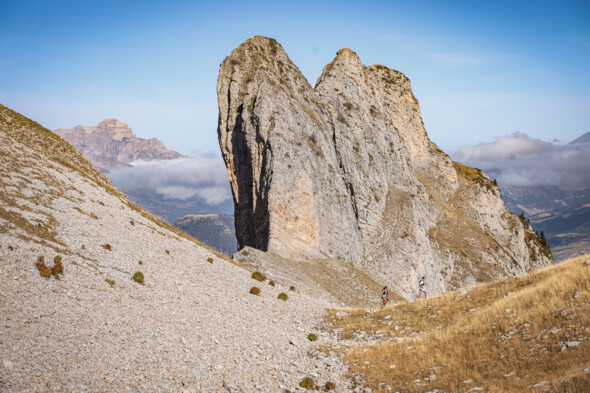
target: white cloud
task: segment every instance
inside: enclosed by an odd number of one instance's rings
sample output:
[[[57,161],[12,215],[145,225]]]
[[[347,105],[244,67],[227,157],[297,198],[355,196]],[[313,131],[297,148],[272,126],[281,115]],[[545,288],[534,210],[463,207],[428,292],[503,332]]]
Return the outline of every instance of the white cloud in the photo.
[[[111,171],[109,175],[114,184],[125,192],[127,190],[155,192],[169,199],[185,200],[196,195],[204,200],[208,205],[218,205],[227,200],[231,199],[231,194],[225,166],[221,157],[213,157],[209,158],[194,158],[158,161],[136,161],[131,163],[132,167],[118,168]]]
[[[517,132],[509,136],[498,138],[496,141],[475,146],[461,148],[452,154],[453,159],[471,166],[481,168],[492,178],[496,178],[500,186],[563,185],[590,185],[590,144],[569,144],[563,145],[532,138],[524,133]]]

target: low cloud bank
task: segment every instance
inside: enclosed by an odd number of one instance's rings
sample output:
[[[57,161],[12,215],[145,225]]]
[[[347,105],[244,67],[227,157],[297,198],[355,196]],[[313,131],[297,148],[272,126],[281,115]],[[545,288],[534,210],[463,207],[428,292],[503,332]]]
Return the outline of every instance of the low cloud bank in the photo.
[[[531,138],[525,133],[517,132],[509,136],[500,138],[493,142],[474,146],[461,148],[452,154],[453,159],[462,163],[484,170],[490,178],[495,178],[501,186],[566,185],[590,185],[590,143],[582,144],[569,144],[563,145]]]
[[[227,200],[232,198],[226,170],[223,160],[219,157],[213,158],[195,158],[155,161],[136,161],[131,163],[132,167],[114,169],[108,174],[113,183],[123,191],[149,191],[162,195],[168,199],[186,200],[195,196],[202,198],[207,204],[216,206]]]

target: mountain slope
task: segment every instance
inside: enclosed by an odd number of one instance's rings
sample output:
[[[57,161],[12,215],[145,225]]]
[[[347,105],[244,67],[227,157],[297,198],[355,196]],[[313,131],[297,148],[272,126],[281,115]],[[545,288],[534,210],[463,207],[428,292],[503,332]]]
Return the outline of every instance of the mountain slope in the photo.
[[[272,39],[256,36],[245,41],[221,63],[217,89],[220,114],[218,135],[235,202],[235,217],[238,248],[247,246],[274,253],[284,258],[305,259],[340,258],[362,268],[406,297],[410,297],[420,276],[428,276],[435,294],[477,282],[495,280],[523,273],[552,262],[548,250],[542,249],[530,227],[505,208],[498,189],[483,172],[454,162],[428,138],[420,114],[420,109],[407,77],[382,65],[364,66],[356,54],[348,49],[340,50],[312,88],[278,43]]]
[[[319,353],[306,335],[315,331],[328,303],[289,289],[290,282],[273,286],[253,280],[248,271],[134,205],[122,194],[76,150],[57,135],[4,106],[0,106],[0,325],[0,391],[5,392],[40,391],[196,391],[209,392],[250,390],[271,391],[296,388],[301,378],[311,370],[317,370],[323,382],[333,380],[346,392],[345,367],[339,358]],[[261,288],[259,297],[248,293],[253,285]],[[289,294],[287,302],[276,298],[281,291]]]
[[[201,215],[194,214],[185,216],[173,225],[202,242],[223,253],[226,255],[231,256],[237,251],[233,216],[225,214],[207,214]]]
[[[70,143],[80,151],[98,168],[102,171],[107,171],[118,166],[122,166],[137,160],[164,160],[182,158],[187,157],[179,153],[166,149],[163,143],[156,138],[145,139],[136,137],[129,126],[116,119],[107,119],[94,126],[85,126],[79,125],[71,129],[57,129],[53,131]]]
[[[349,345],[342,348],[351,367],[351,375],[360,374],[375,392],[395,391],[412,392],[440,391],[449,392],[525,392],[588,392],[590,388],[590,260],[588,255],[527,274],[521,277],[473,287],[416,303],[401,304],[372,312],[368,310],[332,310],[329,329],[340,344],[345,339]]]

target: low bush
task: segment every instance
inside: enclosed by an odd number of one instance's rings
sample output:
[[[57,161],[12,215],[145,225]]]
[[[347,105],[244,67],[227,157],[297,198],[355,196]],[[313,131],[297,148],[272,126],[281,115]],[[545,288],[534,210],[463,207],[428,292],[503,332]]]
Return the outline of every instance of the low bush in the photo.
[[[111,251],[112,249],[112,248],[110,244],[103,244],[102,247],[106,250]]]
[[[94,219],[98,219],[98,216],[93,212],[91,212],[90,215],[90,217]]]
[[[300,386],[307,389],[312,389],[315,387],[315,383],[313,379],[309,377],[306,377],[302,379],[303,380],[299,383],[299,387]]]
[[[138,283],[143,285],[144,281],[144,276],[142,272],[138,271],[133,275],[133,280]]]
[[[170,251],[169,250],[165,250],[165,253],[169,255],[170,253]]]
[[[313,341],[317,341],[318,339],[317,335],[316,335],[312,333],[311,333],[307,336],[309,340],[313,342]]]
[[[336,389],[335,388],[335,383],[331,382],[326,382],[324,389],[324,391],[328,391]]]
[[[262,282],[266,280],[268,278],[262,274],[263,273],[257,272],[253,272],[251,277],[256,280]]]
[[[45,265],[43,261],[45,259],[41,257],[39,257],[37,262],[35,265],[38,269],[41,276],[47,278],[49,278],[51,275],[51,269]]]
[[[274,287],[275,286],[275,282],[272,280],[270,280],[269,283],[270,286]]]
[[[278,299],[280,299],[284,301],[286,301],[288,298],[287,294],[283,293],[281,293],[278,295]]]
[[[290,286],[290,290],[293,291],[295,291],[295,286]]]
[[[54,257],[54,263],[61,263],[62,259],[62,257],[58,255]]]
[[[62,274],[63,274],[63,266],[60,259],[59,261],[55,263],[51,270],[51,274],[57,279],[59,279],[59,275]]]
[[[136,223],[132,220],[130,220],[130,223],[133,227],[135,224]]]
[[[250,290],[250,293],[255,295],[259,295],[261,291],[260,290],[260,289],[256,287],[252,287]]]
[[[210,263],[213,263],[214,259],[213,261],[213,258],[210,257],[206,260]]]
[[[105,281],[112,287],[110,288],[114,288],[115,282],[114,280],[110,279],[105,279]]]
[[[247,256],[249,255],[248,251],[245,251],[245,250],[241,252],[242,255]]]

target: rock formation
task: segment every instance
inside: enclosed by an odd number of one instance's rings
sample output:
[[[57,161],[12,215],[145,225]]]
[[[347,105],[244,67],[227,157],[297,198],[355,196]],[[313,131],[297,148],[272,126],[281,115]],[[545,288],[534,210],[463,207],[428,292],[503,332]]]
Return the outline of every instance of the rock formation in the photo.
[[[79,125],[71,129],[58,129],[53,131],[70,143],[80,151],[97,167],[104,172],[115,167],[127,164],[136,160],[166,160],[187,157],[177,152],[168,150],[163,143],[156,138],[145,139],[136,137],[128,125],[115,119],[107,119],[94,126],[85,126]]]
[[[407,77],[382,65],[364,66],[353,51],[343,48],[325,69],[313,89],[275,40],[258,36],[245,41],[222,62],[217,87],[219,110],[218,136],[233,192],[238,249],[248,246],[293,259],[340,258],[362,268],[409,298],[420,276],[426,276],[432,294],[478,282],[517,275],[551,262],[551,254],[540,245],[531,228],[505,209],[498,189],[482,171],[454,162],[428,138],[420,114],[420,109]]]

